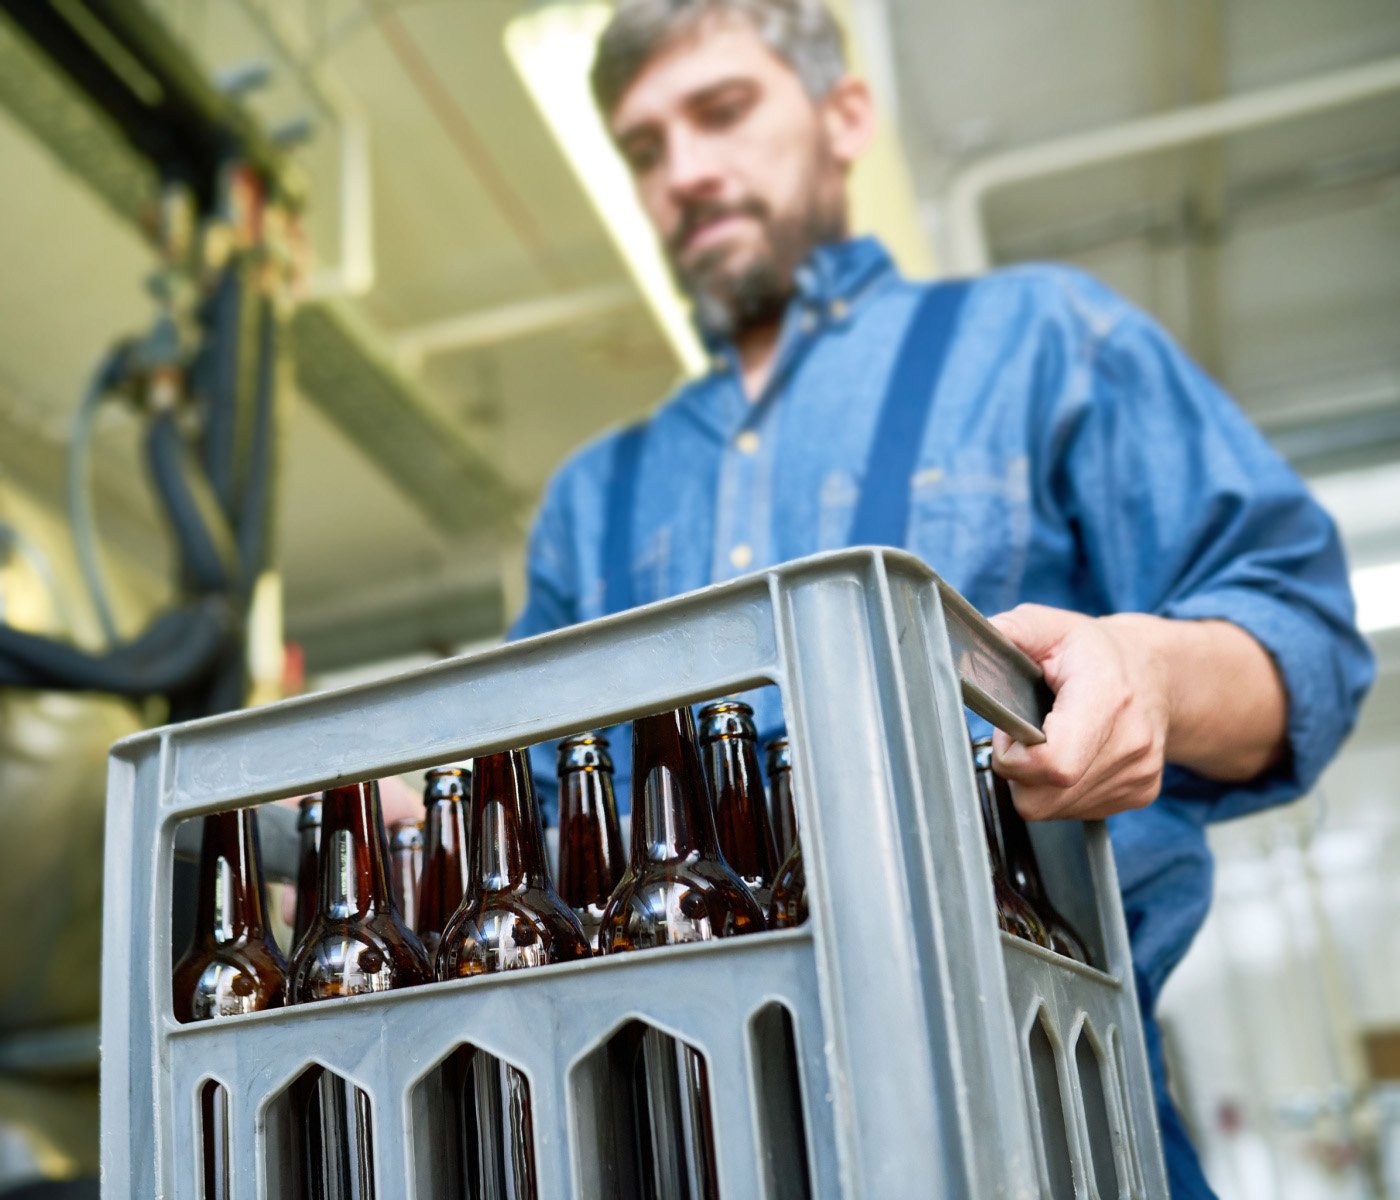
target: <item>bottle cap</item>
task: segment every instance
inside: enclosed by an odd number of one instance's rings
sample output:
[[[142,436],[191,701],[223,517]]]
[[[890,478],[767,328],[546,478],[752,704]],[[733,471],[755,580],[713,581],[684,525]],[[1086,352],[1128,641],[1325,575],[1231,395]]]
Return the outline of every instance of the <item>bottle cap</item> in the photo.
[[[972,750],[974,764],[977,770],[982,771],[991,769],[993,754],[993,743],[991,737],[973,739]]]
[[[699,713],[699,735],[701,742],[706,744],[726,737],[745,737],[756,740],[756,732],[753,720],[753,709],[742,701],[726,700],[706,705]]]
[[[302,796],[299,802],[299,814],[297,822],[297,828],[299,832],[314,828],[319,828],[322,822],[322,799],[320,793]]]
[[[464,799],[470,794],[471,782],[471,773],[469,769],[461,767],[440,767],[427,770],[425,777],[424,800],[425,807],[431,807],[436,801],[455,798]]]
[[[590,732],[562,739],[558,748],[558,772],[561,776],[570,770],[597,769],[612,772],[614,768],[609,752],[608,738],[600,734]]]
[[[790,771],[792,766],[790,740],[784,736],[772,740],[766,745],[767,769],[770,776],[776,772],[786,770]]]

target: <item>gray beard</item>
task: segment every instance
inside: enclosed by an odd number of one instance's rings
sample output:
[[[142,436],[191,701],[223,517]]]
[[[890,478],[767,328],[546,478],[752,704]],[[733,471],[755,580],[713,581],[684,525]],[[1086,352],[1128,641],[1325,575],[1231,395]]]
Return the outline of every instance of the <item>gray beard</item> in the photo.
[[[794,272],[816,246],[842,240],[846,235],[846,213],[822,213],[814,210],[786,228],[771,228],[771,250],[732,276],[720,274],[717,262],[702,259],[686,271],[672,263],[679,287],[691,299],[697,324],[708,337],[732,341],[748,329],[780,321],[794,291]]]
[[[708,337],[731,341],[746,329],[771,323],[781,318],[793,291],[791,272],[782,272],[773,258],[766,257],[751,264],[735,277],[722,279],[707,278],[689,279],[682,277],[681,284],[691,299],[697,324]]]

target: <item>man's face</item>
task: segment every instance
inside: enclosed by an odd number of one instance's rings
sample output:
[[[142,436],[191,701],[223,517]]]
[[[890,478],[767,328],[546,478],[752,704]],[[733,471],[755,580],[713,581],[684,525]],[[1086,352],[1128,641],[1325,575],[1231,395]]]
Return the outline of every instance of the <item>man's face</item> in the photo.
[[[793,271],[815,245],[844,237],[846,224],[845,161],[833,141],[829,115],[811,99],[793,69],[769,50],[746,19],[712,18],[656,55],[623,95],[609,119],[612,133],[632,172],[641,202],[656,228],[681,286],[694,298],[702,324],[729,336],[779,316],[792,289]]]

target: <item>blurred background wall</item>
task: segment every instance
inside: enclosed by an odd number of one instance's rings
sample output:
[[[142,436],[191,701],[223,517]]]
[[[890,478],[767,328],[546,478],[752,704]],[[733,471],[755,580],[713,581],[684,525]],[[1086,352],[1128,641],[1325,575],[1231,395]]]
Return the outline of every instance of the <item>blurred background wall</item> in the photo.
[[[858,223],[885,236],[911,273],[965,273],[1029,259],[1067,260],[1093,272],[1160,317],[1315,486],[1342,527],[1382,674],[1356,735],[1314,795],[1290,810],[1216,829],[1217,910],[1163,1000],[1179,1090],[1218,1189],[1227,1200],[1400,1196],[1400,488],[1400,9],[1390,0],[843,0],[837,6],[886,114],[880,144],[856,180]],[[316,687],[497,638],[520,599],[524,531],[548,473],[579,442],[649,409],[699,358],[578,96],[603,5],[504,0],[141,0],[196,73],[243,105],[304,177],[310,269],[290,321],[276,513],[282,622]],[[4,621],[94,644],[98,632],[76,569],[64,506],[65,464],[80,396],[105,349],[151,320],[153,174],[96,103],[56,70],[5,2],[0,10],[0,597]],[[80,1086],[91,1060],[64,1038],[95,1020],[97,828],[106,742],[154,715],[110,702],[0,697],[0,867],[16,847],[60,842],[39,873],[0,875],[6,906],[63,894],[75,947],[50,995],[10,988],[0,1052],[0,1171],[89,1166],[96,1147],[33,1098]],[[115,404],[97,414],[92,492],[119,626],[130,634],[169,595],[170,554],[143,477],[136,414]],[[37,1085],[16,1032],[52,1031],[63,1070]],[[53,0],[52,9],[80,25],[104,4]]]

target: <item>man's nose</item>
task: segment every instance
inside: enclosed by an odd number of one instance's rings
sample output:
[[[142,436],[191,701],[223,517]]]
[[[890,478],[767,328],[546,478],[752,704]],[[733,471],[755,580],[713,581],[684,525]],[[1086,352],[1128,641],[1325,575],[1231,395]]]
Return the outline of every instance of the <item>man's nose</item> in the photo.
[[[669,141],[667,157],[667,188],[674,198],[687,199],[717,191],[722,181],[719,158],[712,140],[687,131],[682,131],[673,135]]]

